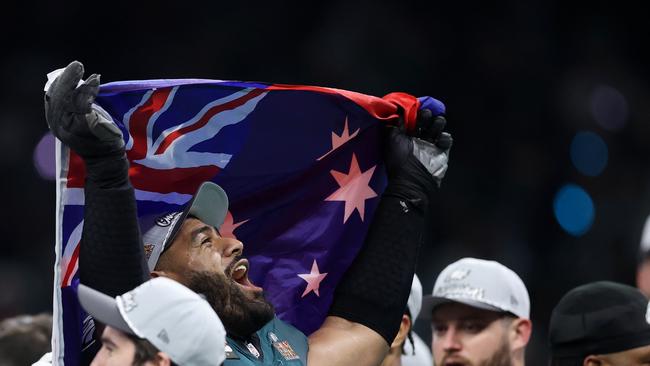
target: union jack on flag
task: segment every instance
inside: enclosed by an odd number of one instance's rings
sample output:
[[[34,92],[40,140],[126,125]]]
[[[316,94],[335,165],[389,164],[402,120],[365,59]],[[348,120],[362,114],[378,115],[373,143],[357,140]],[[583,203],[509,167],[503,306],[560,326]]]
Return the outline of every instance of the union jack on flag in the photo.
[[[408,125],[414,124],[416,111],[423,105],[437,113],[444,113],[444,105],[430,98],[420,100],[405,93],[393,93],[381,98],[331,88],[195,79],[114,82],[102,85],[96,104],[110,115],[123,134],[130,166],[130,179],[135,189],[139,216],[180,210],[203,181],[211,180],[224,188],[230,199],[229,214],[220,230],[223,235],[235,237],[245,244],[244,254],[250,259],[250,280],[264,288],[279,317],[309,334],[320,326],[327,313],[335,287],[361,248],[371,219],[386,182],[380,151],[381,128],[384,123],[396,123],[401,109]],[[53,344],[53,359],[72,365],[79,364],[80,349],[91,339],[91,326],[76,297],[79,244],[83,224],[84,184],[84,166],[79,157],[57,142],[57,223]]]

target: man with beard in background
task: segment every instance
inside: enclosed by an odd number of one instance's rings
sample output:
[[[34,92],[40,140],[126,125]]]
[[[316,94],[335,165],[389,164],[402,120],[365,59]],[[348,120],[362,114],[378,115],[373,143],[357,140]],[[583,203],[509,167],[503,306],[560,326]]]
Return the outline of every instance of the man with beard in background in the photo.
[[[91,107],[99,88],[99,75],[92,75],[78,87],[84,71],[80,62],[72,62],[52,84],[45,95],[46,118],[52,133],[84,160],[86,172],[84,224],[80,250],[79,270],[82,283],[113,297],[137,286],[151,276],[167,276],[206,296],[223,322],[228,334],[227,365],[267,365],[279,363],[301,365],[376,365],[383,359],[398,331],[411,286],[425,217],[432,198],[446,171],[451,136],[442,132],[446,121],[427,110],[418,112],[417,138],[405,134],[403,128],[388,127],[384,149],[388,183],[370,227],[364,247],[337,287],[329,314],[321,327],[309,337],[275,317],[272,306],[263,298],[262,290],[248,281],[248,261],[240,258],[244,247],[238,240],[221,237],[218,231],[227,208],[227,198],[219,187],[210,183],[202,185],[182,213],[170,213],[148,228],[163,232],[162,240],[151,240],[154,235],[147,228],[143,245],[140,235],[134,193],[128,177],[128,163],[120,130],[101,111]],[[145,259],[145,249],[150,258]],[[204,201],[204,194],[211,198]]]
[[[432,348],[435,364],[439,366],[521,366],[525,364],[525,348],[530,338],[533,325],[529,319],[530,309],[530,299],[525,285],[516,273],[497,262],[472,258],[464,258],[447,266],[436,279],[432,295],[426,296],[423,302],[422,315],[432,321]]]

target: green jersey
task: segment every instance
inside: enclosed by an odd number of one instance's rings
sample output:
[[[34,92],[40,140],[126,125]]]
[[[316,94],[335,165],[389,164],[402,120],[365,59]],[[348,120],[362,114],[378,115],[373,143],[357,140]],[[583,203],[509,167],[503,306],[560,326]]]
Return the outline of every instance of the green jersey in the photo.
[[[225,366],[262,365],[274,365],[303,366],[307,364],[308,343],[307,338],[301,331],[275,317],[257,332],[254,340],[248,341],[240,341],[227,337]]]

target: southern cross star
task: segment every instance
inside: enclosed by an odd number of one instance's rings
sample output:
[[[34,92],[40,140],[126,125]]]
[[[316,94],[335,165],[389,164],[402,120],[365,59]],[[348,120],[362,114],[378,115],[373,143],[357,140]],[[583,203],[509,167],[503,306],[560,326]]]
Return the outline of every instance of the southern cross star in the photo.
[[[349,141],[357,135],[360,129],[355,130],[352,134],[349,133],[348,124],[348,120],[346,116],[343,132],[342,131],[340,136],[333,132],[332,133],[332,149],[325,154],[316,160],[320,160],[322,159],[344,144]]]
[[[308,294],[313,291],[319,297],[319,290],[320,284],[327,275],[329,273],[320,273],[316,260],[314,259],[310,273],[304,274],[298,274],[298,276],[308,283],[301,297],[305,297]]]
[[[353,156],[348,174],[332,170],[330,172],[340,187],[335,192],[325,199],[327,201],[345,201],[345,206],[343,223],[346,223],[354,210],[358,211],[362,221],[364,220],[365,206],[365,200],[378,196],[370,186],[368,186],[374,172],[376,165],[364,172],[361,172],[355,153]]]

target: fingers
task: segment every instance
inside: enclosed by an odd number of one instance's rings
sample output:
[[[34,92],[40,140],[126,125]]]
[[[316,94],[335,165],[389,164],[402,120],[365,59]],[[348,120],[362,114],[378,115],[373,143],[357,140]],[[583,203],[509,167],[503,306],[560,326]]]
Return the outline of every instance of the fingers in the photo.
[[[439,116],[434,119],[434,120],[431,128],[429,132],[429,137],[435,140],[436,139],[438,138],[444,129],[446,125],[446,120],[443,116]]]
[[[433,117],[433,113],[429,110],[425,109],[419,111],[418,116],[417,123],[417,137],[432,142],[436,141],[444,129],[446,125],[446,120],[444,117],[440,116]]]
[[[72,108],[75,112],[82,113],[89,113],[91,110],[91,105],[94,101],[98,93],[99,89],[100,81],[99,82],[100,76],[97,74],[92,74],[85,82],[74,90],[72,94],[71,100]]]
[[[53,98],[57,94],[56,96],[62,96],[67,93],[75,89],[77,85],[83,76],[84,71],[84,67],[81,63],[77,61],[71,62],[57,78],[48,92]]]
[[[433,121],[433,116],[430,110],[426,109],[420,109],[417,114],[416,121],[416,136],[419,137],[424,136],[426,132],[431,128]]]
[[[449,133],[443,132],[443,134],[442,132],[436,141],[435,140],[435,145],[442,150],[445,151],[450,149],[453,143],[453,139],[451,135]]]

